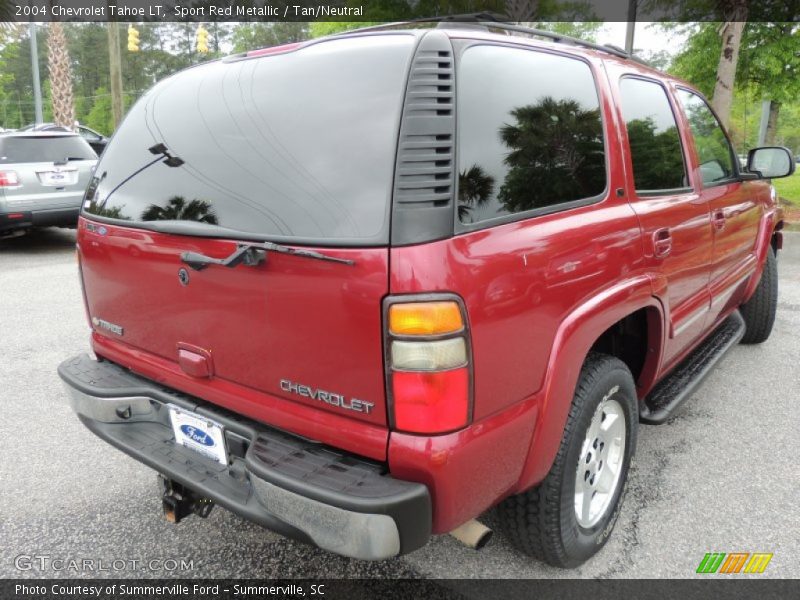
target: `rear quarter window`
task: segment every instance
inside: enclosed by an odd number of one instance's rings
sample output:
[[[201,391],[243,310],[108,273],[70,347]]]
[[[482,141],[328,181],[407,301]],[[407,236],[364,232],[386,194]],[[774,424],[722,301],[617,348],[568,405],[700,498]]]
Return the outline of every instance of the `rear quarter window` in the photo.
[[[598,95],[590,68],[583,60],[532,50],[501,46],[479,45],[465,50],[461,57],[457,75],[458,163],[458,217],[462,224],[481,224],[523,213],[532,215],[567,208],[581,202],[598,198],[606,190],[606,169],[603,127]]]

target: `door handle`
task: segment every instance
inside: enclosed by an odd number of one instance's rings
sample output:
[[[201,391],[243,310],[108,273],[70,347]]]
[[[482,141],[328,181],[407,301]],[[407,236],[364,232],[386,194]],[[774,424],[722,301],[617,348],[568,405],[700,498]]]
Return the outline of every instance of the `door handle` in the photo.
[[[720,230],[724,229],[726,224],[726,218],[724,210],[716,210],[713,214],[712,219],[715,229]]]
[[[666,228],[656,230],[652,235],[654,256],[657,258],[664,258],[670,254],[672,247],[672,239],[670,231]]]

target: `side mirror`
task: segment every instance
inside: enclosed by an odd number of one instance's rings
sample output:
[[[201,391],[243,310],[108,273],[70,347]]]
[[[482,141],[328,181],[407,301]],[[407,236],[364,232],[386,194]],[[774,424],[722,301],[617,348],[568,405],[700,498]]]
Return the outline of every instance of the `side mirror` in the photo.
[[[795,161],[790,151],[784,147],[774,146],[776,147],[761,147],[750,150],[748,156],[747,167],[747,171],[758,174],[762,178],[778,178],[790,176],[795,172]]]

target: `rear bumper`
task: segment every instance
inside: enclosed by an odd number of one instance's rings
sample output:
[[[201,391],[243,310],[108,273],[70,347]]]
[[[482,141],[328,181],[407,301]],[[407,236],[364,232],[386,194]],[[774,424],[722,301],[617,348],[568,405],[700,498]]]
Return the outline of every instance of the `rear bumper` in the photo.
[[[431,499],[425,485],[391,478],[382,466],[244,419],[198,399],[177,392],[136,375],[108,361],[97,362],[84,354],[60,364],[58,371],[70,394],[72,407],[82,422],[96,435],[155,470],[240,515],[284,535],[345,556],[369,560],[383,559],[413,551],[426,543],[431,533]],[[224,425],[230,463],[225,467],[175,442],[169,420],[169,403],[204,416]]]
[[[76,227],[80,210],[80,207],[66,208],[0,212],[0,231],[8,231],[33,227],[46,227],[50,226],[63,227]]]

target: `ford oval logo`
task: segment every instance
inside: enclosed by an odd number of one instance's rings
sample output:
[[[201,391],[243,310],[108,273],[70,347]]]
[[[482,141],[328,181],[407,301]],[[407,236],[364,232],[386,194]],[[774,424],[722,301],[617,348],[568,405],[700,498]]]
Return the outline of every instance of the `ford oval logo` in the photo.
[[[214,440],[205,432],[190,425],[185,424],[180,426],[180,430],[189,438],[194,441],[208,447],[211,447],[215,445]]]

